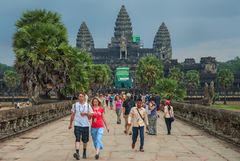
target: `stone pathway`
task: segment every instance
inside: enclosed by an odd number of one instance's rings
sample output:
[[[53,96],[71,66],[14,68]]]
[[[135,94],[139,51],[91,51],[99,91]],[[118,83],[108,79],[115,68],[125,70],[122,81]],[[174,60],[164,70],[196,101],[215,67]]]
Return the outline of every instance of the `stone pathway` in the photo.
[[[116,116],[114,111],[107,111],[106,114],[107,120],[110,127],[110,132],[104,134],[104,150],[101,152],[99,160],[120,161],[131,161],[135,160],[144,161],[218,161],[240,161],[240,153],[239,149],[204,132],[181,121],[177,120],[173,123],[173,128],[171,136],[166,135],[166,128],[162,116],[162,112],[160,115],[160,119],[158,119],[158,136],[153,136],[145,135],[145,140],[144,153],[131,149],[131,136],[125,135],[123,132],[123,122],[120,126],[116,124]],[[0,143],[0,161],[74,161],[73,155],[74,149],[74,139],[73,130],[68,130],[69,116],[48,124],[12,139]],[[95,153],[92,144],[92,140],[90,140],[87,153],[88,157],[86,160],[94,160]],[[136,147],[137,150],[139,146],[139,138]],[[82,154],[82,148],[79,153]]]

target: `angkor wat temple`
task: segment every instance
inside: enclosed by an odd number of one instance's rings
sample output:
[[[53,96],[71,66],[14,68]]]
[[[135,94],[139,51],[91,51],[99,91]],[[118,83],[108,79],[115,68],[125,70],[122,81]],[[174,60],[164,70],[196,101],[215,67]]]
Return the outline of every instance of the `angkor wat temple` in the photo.
[[[164,72],[166,77],[169,72],[169,68],[174,66],[179,67],[182,71],[186,72],[189,70],[195,70],[199,71],[200,75],[200,91],[203,89],[205,82],[209,83],[212,81],[216,82],[217,60],[213,57],[201,57],[200,63],[196,63],[193,58],[188,58],[182,63],[178,63],[177,59],[172,59],[172,50],[170,34],[167,27],[164,22],[160,26],[154,38],[152,48],[143,48],[141,41],[136,42],[133,38],[134,37],[132,28],[132,24],[129,16],[124,5],[122,5],[117,17],[115,24],[114,30],[114,34],[107,48],[94,48],[94,41],[92,35],[87,26],[85,22],[82,23],[78,32],[76,42],[76,46],[81,49],[85,50],[92,54],[93,61],[97,64],[107,64],[111,67],[113,71],[117,67],[130,67],[132,77],[134,78],[136,66],[139,59],[144,56],[153,55],[160,59],[164,62]],[[235,75],[235,80],[232,89],[239,91],[240,87],[240,74]]]
[[[128,14],[124,5],[123,5],[120,10],[117,17],[115,24],[113,38],[112,36],[111,41],[108,45],[108,48],[94,48],[94,41],[92,36],[85,22],[81,24],[79,31],[77,35],[77,42],[76,44],[78,48],[86,50],[91,53],[94,63],[101,64],[108,64],[113,70],[117,67],[129,67],[132,73],[132,77],[134,77],[134,73],[136,65],[139,59],[144,56],[151,55],[155,55],[156,57],[165,61],[172,59],[172,51],[170,35],[166,25],[162,23],[157,32],[154,39],[153,44],[153,48],[143,48],[141,41],[134,42],[133,37],[132,25]]]

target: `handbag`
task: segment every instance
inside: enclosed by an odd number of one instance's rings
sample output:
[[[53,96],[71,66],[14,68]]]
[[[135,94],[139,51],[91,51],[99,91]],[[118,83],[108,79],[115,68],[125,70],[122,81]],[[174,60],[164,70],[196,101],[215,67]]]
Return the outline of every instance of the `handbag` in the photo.
[[[145,118],[143,118],[138,109],[137,107],[137,111],[143,121],[146,126],[147,131],[149,128],[145,121]]]
[[[173,122],[174,122],[174,117],[170,117],[170,121]]]

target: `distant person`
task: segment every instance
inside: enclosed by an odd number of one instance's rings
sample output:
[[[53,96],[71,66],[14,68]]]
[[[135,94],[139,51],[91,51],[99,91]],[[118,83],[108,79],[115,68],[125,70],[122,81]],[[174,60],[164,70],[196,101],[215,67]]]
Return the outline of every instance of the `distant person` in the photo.
[[[161,97],[156,93],[155,92],[154,101],[156,103],[156,107],[159,112],[160,109],[160,105]]]
[[[130,93],[127,93],[126,95],[126,99],[123,103],[123,117],[125,120],[125,128],[124,133],[127,134],[129,130],[127,129],[129,129],[128,126],[128,117],[132,107],[135,107],[135,103],[133,99],[133,98]],[[133,132],[129,132],[130,136],[132,133]]]
[[[173,106],[172,108],[170,100],[166,100],[165,102],[164,111],[164,116],[167,129],[168,133],[166,134],[171,135],[171,125],[174,120],[174,115]]]
[[[20,103],[19,101],[16,105],[16,108],[19,109],[20,109]]]
[[[130,112],[128,120],[128,126],[131,126],[132,124],[132,149],[136,148],[135,147],[136,141],[137,141],[138,133],[140,133],[140,146],[139,150],[142,152],[144,152],[143,145],[144,147],[144,128],[146,125],[148,129],[148,117],[146,111],[143,107],[142,100],[140,97],[138,100],[137,98],[137,107],[133,107]]]
[[[134,95],[134,101],[135,103],[138,97],[136,93]]]
[[[122,100],[120,96],[118,94],[116,97],[115,106],[116,110],[115,108],[116,112],[117,118],[117,124],[121,124],[121,120],[122,108]]]
[[[107,108],[109,105],[109,95],[107,93],[105,97],[106,103]]]
[[[102,101],[95,97],[92,101],[93,114],[92,118],[91,133],[93,141],[94,146],[96,151],[95,159],[99,159],[100,151],[100,149],[103,149],[103,144],[102,139],[104,132],[104,124],[106,128],[109,133],[109,130],[105,119],[104,112],[104,108],[101,107]]]
[[[71,129],[73,121],[74,121],[74,129],[75,139],[76,137],[75,143],[76,153],[73,154],[74,158],[78,160],[80,159],[79,151],[80,145],[80,139],[82,140],[83,144],[83,158],[86,158],[86,152],[87,144],[89,140],[89,126],[90,128],[89,118],[93,115],[93,111],[91,106],[86,102],[85,93],[81,92],[80,93],[78,96],[78,101],[72,105],[70,121],[70,123],[68,128]]]
[[[115,98],[113,94],[112,93],[109,97],[110,107],[111,110],[113,110],[113,103]]]

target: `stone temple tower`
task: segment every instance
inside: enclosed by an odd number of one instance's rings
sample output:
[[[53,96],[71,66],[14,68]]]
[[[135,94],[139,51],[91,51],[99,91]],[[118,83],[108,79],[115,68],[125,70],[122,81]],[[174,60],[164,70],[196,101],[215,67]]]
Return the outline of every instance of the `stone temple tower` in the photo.
[[[90,50],[94,49],[94,42],[91,34],[85,22],[84,21],[81,25],[77,35],[76,46],[79,48],[84,49],[88,51],[92,51]]]
[[[130,48],[137,47],[137,45],[133,43],[132,39],[133,35],[132,26],[130,18],[124,5],[122,5],[117,17],[115,24],[114,31],[114,35],[111,39],[111,41],[108,46],[110,50],[113,50],[118,51],[117,57],[121,60],[123,60],[128,59],[131,54],[130,49]]]
[[[129,46],[132,42],[132,36],[133,34],[132,29],[132,25],[128,14],[124,5],[122,5],[117,17],[115,24],[114,33],[114,37],[112,37],[111,42],[109,45],[109,47],[120,47],[121,43],[123,43],[124,40],[127,46]]]
[[[170,34],[164,22],[163,22],[159,28],[155,36],[153,44],[153,48],[159,55],[162,60],[171,59],[172,59],[172,52],[171,41]]]

